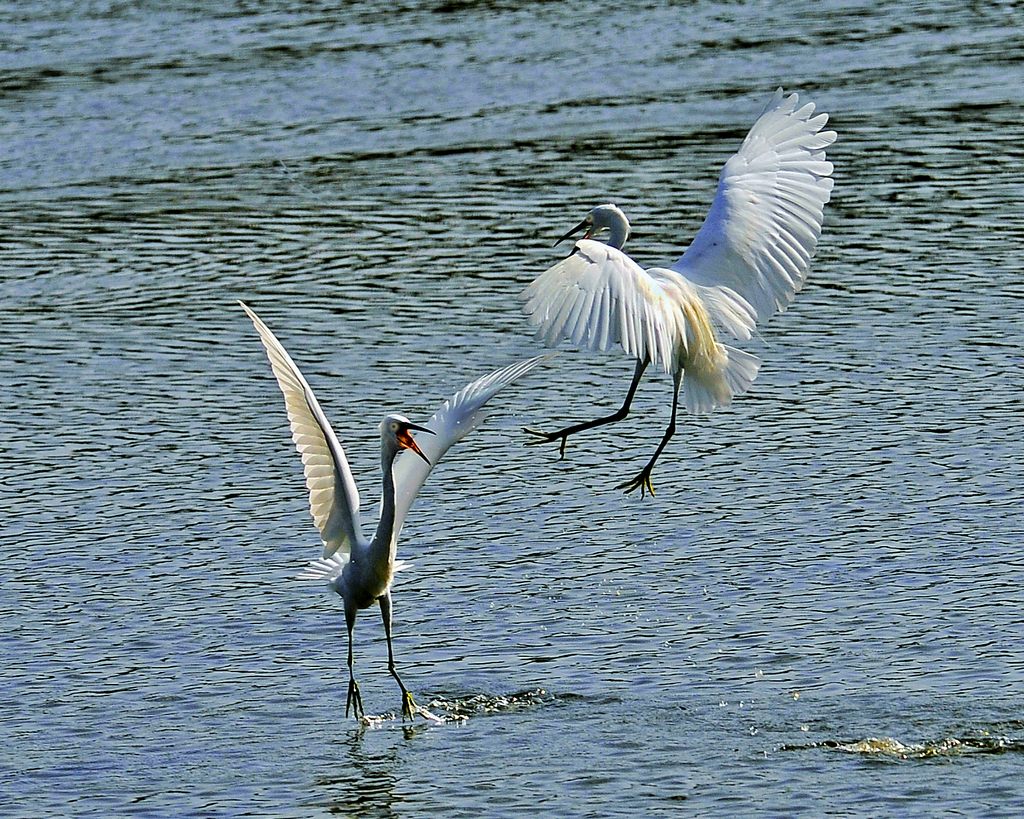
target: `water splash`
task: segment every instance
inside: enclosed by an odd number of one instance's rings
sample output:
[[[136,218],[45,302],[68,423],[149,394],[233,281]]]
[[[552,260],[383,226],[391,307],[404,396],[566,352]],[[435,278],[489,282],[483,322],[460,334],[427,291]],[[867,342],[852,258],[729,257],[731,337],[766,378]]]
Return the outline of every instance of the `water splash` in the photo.
[[[506,695],[477,694],[462,697],[448,698],[441,695],[431,700],[428,707],[436,712],[441,712],[447,721],[464,721],[472,717],[527,709],[555,703],[573,698],[573,695],[556,695],[539,688]]]
[[[576,695],[555,695],[543,689],[533,689],[506,695],[477,694],[450,698],[442,695],[431,698],[426,707],[416,706],[416,714],[423,719],[424,723],[415,722],[404,727],[412,729],[429,724],[463,724],[472,717],[522,710],[574,699]],[[360,718],[360,727],[375,729],[400,720],[396,712],[386,712],[379,715],[365,715]]]

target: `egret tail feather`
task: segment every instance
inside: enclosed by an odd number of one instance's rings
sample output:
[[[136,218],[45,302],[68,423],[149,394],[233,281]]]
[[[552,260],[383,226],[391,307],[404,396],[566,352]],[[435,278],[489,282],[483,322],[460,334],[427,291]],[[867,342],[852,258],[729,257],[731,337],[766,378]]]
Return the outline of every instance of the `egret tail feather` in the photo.
[[[718,344],[718,348],[724,360],[720,359],[712,366],[688,366],[685,371],[684,386],[684,398],[687,411],[692,414],[708,413],[719,407],[728,406],[734,396],[741,395],[747,391],[757,375],[761,362],[757,356],[727,345]]]

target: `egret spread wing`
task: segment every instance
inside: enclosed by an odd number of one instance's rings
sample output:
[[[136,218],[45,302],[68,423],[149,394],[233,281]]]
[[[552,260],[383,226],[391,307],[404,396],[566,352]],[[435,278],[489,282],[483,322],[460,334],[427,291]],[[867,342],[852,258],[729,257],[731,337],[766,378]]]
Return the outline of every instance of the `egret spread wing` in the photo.
[[[432,431],[434,435],[421,433],[416,436],[416,442],[429,460],[429,465],[417,457],[407,453],[398,458],[393,468],[396,502],[394,530],[396,539],[400,532],[405,518],[429,472],[452,446],[479,425],[485,417],[482,407],[502,389],[525,375],[548,358],[551,354],[534,357],[502,368],[476,380],[445,401],[424,426]]]
[[[627,354],[641,360],[646,357],[667,371],[671,369],[676,327],[675,310],[661,285],[622,251],[598,241],[584,239],[577,242],[572,254],[540,275],[523,291],[524,311],[530,323],[538,328],[537,336],[553,347],[562,337],[586,349],[605,352],[619,342]]]
[[[338,551],[347,557],[353,545],[363,540],[358,521],[359,503],[358,491],[344,452],[312,390],[283,346],[258,316],[246,305],[240,302],[258,332],[285,400],[293,440],[302,458],[306,483],[310,496],[310,511],[324,544],[323,558],[330,558]]]
[[[836,132],[824,129],[828,114],[815,115],[813,102],[798,108],[797,93],[784,98],[780,87],[752,127],[737,153],[725,163],[710,211],[687,251],[671,266],[698,287],[714,319],[736,337],[748,339],[755,323],[785,309],[802,286],[820,234],[824,207],[833,189],[832,163],[826,160],[824,149],[836,140]]]

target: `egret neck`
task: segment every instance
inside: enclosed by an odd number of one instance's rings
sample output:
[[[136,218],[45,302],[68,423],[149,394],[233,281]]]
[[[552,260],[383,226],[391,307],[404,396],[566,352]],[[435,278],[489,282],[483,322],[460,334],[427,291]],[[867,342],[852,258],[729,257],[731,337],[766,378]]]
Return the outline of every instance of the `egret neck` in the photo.
[[[621,250],[628,239],[630,226],[627,219],[620,209],[614,206],[601,207],[602,215],[606,215],[606,226],[609,230],[609,235],[606,243],[611,247]],[[595,213],[595,228],[597,225],[597,219]]]
[[[377,560],[386,556],[389,575],[396,557],[397,544],[395,534],[396,493],[393,472],[394,464],[399,451],[395,446],[382,447],[381,464],[383,477],[382,502],[381,512],[375,535],[370,545],[370,565],[377,565]]]

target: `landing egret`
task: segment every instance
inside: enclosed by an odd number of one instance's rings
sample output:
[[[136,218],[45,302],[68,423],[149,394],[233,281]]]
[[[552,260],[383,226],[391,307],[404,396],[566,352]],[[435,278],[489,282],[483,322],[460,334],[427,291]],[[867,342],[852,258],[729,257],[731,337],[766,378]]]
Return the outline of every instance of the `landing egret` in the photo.
[[[589,350],[607,351],[617,343],[638,362],[622,407],[613,414],[546,433],[527,428],[539,444],[560,440],[559,457],[563,457],[568,436],[625,418],[644,370],[652,363],[672,375],[674,384],[671,420],[650,461],[634,478],[617,486],[621,489],[653,492],[650,473],[674,433],[681,383],[688,413],[708,413],[746,391],[758,372],[759,358],[718,342],[715,325],[739,339],[749,339],[757,323],[785,309],[804,282],[821,230],[823,211],[833,187],[832,166],[823,150],[837,139],[835,131],[823,130],[829,115],[816,114],[813,102],[799,107],[797,93],[786,97],[779,87],[753,125],[739,149],[725,164],[710,211],[689,247],[671,267],[643,269],[621,250],[629,235],[629,223],[622,210],[611,204],[598,206],[555,244],[585,230],[570,255],[537,277],[523,292],[524,312],[545,343],[553,345],[563,338]],[[604,243],[592,238],[607,231]]]
[[[326,580],[343,599],[348,637],[349,684],[346,705],[346,717],[352,707],[357,718],[364,716],[360,693],[354,674],[352,640],[357,611],[379,603],[388,649],[388,669],[402,691],[402,717],[412,719],[415,713],[431,716],[418,706],[396,670],[392,645],[392,609],[391,588],[394,572],[403,567],[396,559],[397,542],[404,520],[430,470],[453,445],[483,421],[482,407],[502,389],[525,375],[549,356],[538,356],[500,369],[476,380],[447,400],[424,425],[415,424],[400,414],[387,415],[380,424],[383,485],[379,520],[374,538],[366,540],[359,523],[359,494],[344,452],[313,392],[288,353],[262,320],[246,304],[239,302],[257,329],[284,398],[294,442],[302,458],[312,517],[324,544],[323,559],[312,562],[303,577]],[[396,458],[402,450],[411,450],[417,457]],[[427,433],[417,440],[411,432]]]

